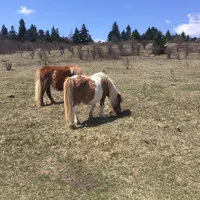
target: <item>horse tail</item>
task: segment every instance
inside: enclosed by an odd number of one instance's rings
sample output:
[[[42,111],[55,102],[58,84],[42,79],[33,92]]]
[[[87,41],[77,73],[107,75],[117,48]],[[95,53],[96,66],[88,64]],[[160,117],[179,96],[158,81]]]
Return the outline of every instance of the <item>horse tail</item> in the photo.
[[[65,116],[67,121],[71,121],[72,117],[72,108],[74,104],[74,83],[73,78],[72,80],[69,76],[65,81],[64,84],[63,89],[64,87],[64,100]]]
[[[40,104],[41,102],[41,95],[42,89],[41,76],[40,75],[41,71],[42,70],[38,69],[35,74],[35,100],[37,104]]]

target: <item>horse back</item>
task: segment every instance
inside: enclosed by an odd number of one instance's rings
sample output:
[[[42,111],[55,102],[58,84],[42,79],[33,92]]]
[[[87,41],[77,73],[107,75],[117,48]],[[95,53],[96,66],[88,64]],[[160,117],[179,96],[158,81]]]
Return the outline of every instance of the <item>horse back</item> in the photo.
[[[65,80],[66,77],[70,77],[76,74],[82,74],[82,71],[78,66],[74,65],[70,65],[65,67],[55,66],[45,66],[37,70],[37,73],[40,73],[40,77],[43,84],[44,83],[50,85],[51,85],[56,89],[60,91],[64,90],[63,89],[63,84]]]
[[[72,79],[73,79],[75,84],[74,95],[74,102],[76,106],[82,102],[86,104],[90,104],[88,103],[94,98],[95,92],[95,82],[89,77],[79,75],[77,76],[73,76]]]
[[[72,76],[71,71],[67,68],[62,68],[60,69],[56,69],[52,70],[52,79],[51,83],[52,81],[52,86],[56,89],[60,91],[63,90],[63,84],[66,78],[67,77],[68,77]]]

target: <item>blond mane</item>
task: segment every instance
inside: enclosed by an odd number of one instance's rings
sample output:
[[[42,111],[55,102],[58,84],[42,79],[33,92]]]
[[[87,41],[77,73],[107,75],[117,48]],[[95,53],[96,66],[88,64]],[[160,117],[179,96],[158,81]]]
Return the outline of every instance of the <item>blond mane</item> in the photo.
[[[70,65],[68,66],[73,77],[73,75],[82,75],[82,70],[78,67],[75,65]]]

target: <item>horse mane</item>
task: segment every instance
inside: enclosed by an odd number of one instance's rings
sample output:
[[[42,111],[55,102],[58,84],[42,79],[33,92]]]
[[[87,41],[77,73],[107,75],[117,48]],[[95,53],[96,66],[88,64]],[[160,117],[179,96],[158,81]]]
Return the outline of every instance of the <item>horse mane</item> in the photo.
[[[82,75],[82,71],[81,68],[77,67],[79,66],[74,65],[71,65],[67,66],[69,69],[73,77],[73,75]]]
[[[112,105],[115,105],[116,103],[117,97],[120,93],[119,92],[116,88],[116,87],[111,79],[103,72],[98,72],[100,73],[96,73],[95,76],[97,76],[107,84],[109,91],[109,98],[111,102]]]

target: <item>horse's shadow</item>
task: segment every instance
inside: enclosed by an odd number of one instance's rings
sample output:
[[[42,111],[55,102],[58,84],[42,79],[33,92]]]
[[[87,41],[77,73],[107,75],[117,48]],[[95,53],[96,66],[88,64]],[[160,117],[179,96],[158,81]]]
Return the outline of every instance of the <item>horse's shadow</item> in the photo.
[[[96,117],[90,120],[85,120],[81,125],[76,128],[77,129],[83,128],[86,127],[90,127],[101,126],[99,125],[110,123],[120,118],[123,118],[131,115],[131,111],[127,109],[123,111],[118,115],[113,115],[103,118],[100,117]]]
[[[64,104],[64,101],[57,101],[59,102],[52,103],[48,103],[44,105],[45,107],[48,106],[57,105]]]

